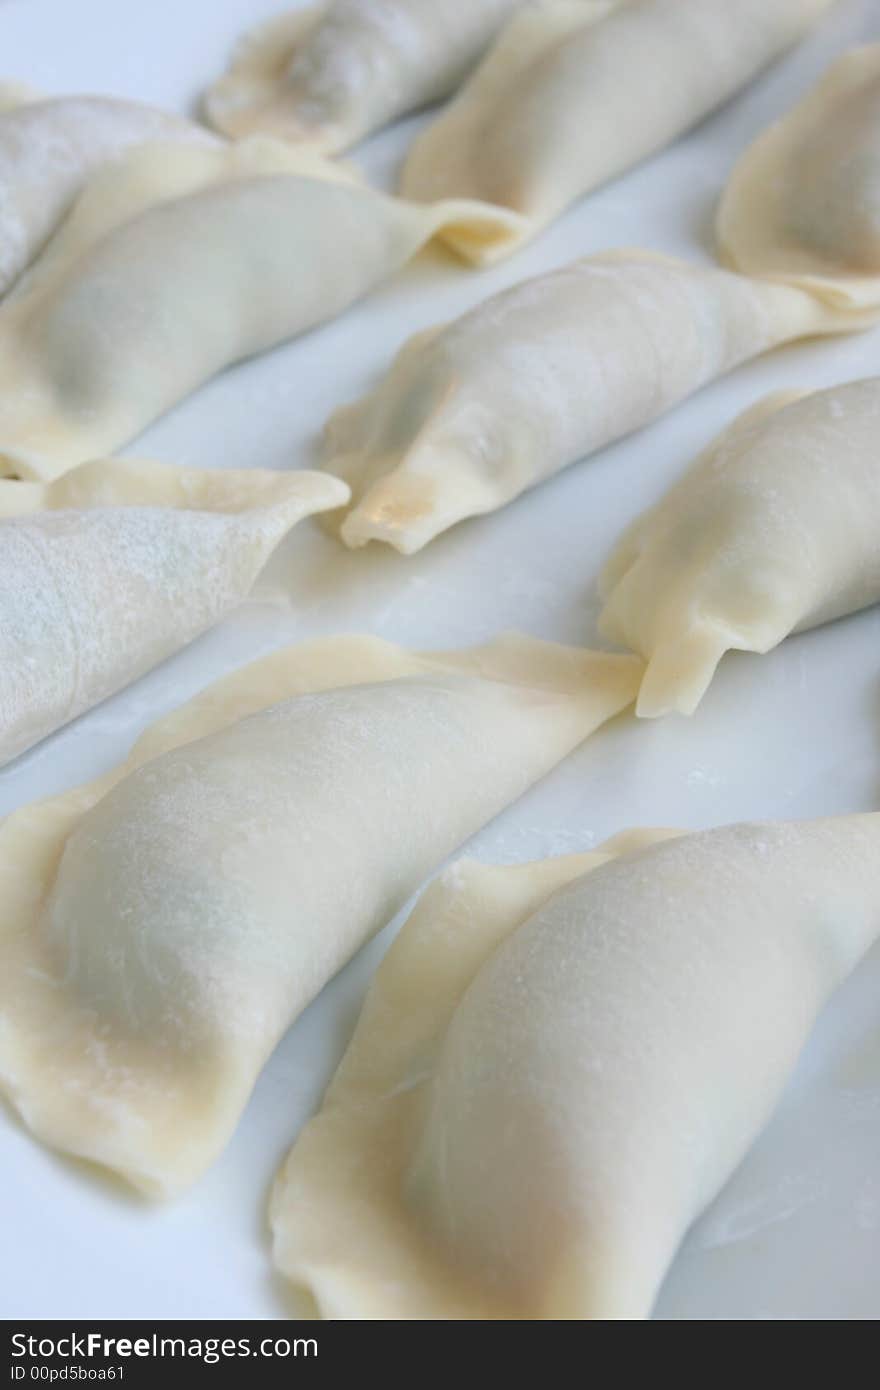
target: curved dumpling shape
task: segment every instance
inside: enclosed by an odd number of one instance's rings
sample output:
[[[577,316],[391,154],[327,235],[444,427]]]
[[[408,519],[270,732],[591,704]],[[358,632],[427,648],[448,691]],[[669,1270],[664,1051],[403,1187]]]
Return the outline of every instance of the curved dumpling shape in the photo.
[[[603,18],[607,7],[552,0],[547,4],[528,8],[512,19],[479,69],[446,111],[414,144],[405,165],[401,185],[404,196],[421,199],[455,196],[477,197],[510,208],[523,217],[519,239],[507,228],[502,238],[470,243],[463,228],[452,228],[443,235],[463,254],[483,263],[502,256],[556,218],[569,204],[670,143],[733,95],[804,34],[828,7],[832,0],[688,0],[628,0]]]
[[[331,638],[273,654],[214,686],[142,737],[128,763],[97,783],[18,811],[0,826],[0,1087],[32,1131],[51,1146],[110,1167],[148,1194],[168,1195],[196,1177],[226,1144],[266,1058],[295,1017],[367,938],[388,921],[433,867],[635,696],[641,662],[511,637],[472,651],[418,656],[372,638]]]
[[[116,161],[132,147],[158,139],[206,147],[218,144],[213,135],[186,119],[134,102],[107,97],[81,96],[19,101],[10,93],[0,112],[0,297],[6,292],[46,242],[91,176],[107,163]]]
[[[783,342],[813,333],[839,331],[838,318],[803,292],[639,251],[620,251],[587,258],[499,293],[451,324],[416,336],[403,348],[383,381],[365,399],[336,413],[326,429],[324,466],[352,485],[352,509],[331,520],[349,547],[380,539],[408,555],[463,518],[492,511],[574,461],[648,423],[730,368]],[[858,320],[845,316],[841,326],[855,328]]]
[[[789,635],[870,605],[880,600],[880,461],[878,457],[880,377],[800,396],[791,393],[772,396],[734,422],[654,508],[636,521],[614,549],[600,582],[606,602],[599,623],[604,636],[640,651],[648,663],[636,710],[643,716],[693,712],[708,687],[721,656],[729,649],[766,653]]]
[[[194,639],[244,599],[272,552],[301,517],[344,503],[349,490],[321,473],[212,472],[125,461],[84,464],[50,486],[2,480],[0,486],[0,528],[0,766],[124,686]]]
[[[233,137],[263,131],[308,144],[324,153],[337,153],[396,119],[452,92],[482,55],[509,15],[524,4],[524,0],[369,0],[332,0],[279,15],[244,37],[226,74],[207,91],[204,104],[209,122]]]
[[[358,184],[359,176],[347,166],[332,164],[306,150],[298,150],[279,140],[260,136],[232,143],[218,141],[169,144],[166,140],[147,141],[93,173],[72,207],[30,268],[21,275],[0,308],[0,325],[5,321],[5,309],[22,300],[31,302],[38,292],[46,295],[64,281],[87,251],[118,229],[160,205],[212,188],[228,187],[243,179],[270,175],[289,174]]]
[[[417,207],[366,189],[342,169],[278,142],[261,137],[238,148],[181,153],[155,145],[134,153],[131,164],[87,191],[60,234],[0,311],[0,466],[22,477],[51,477],[86,459],[110,454],[218,371],[239,360],[269,348],[331,318],[401,267],[451,217],[494,225],[499,213],[467,202]]]
[[[648,1317],[660,1284],[686,1230],[727,1180],[771,1114],[819,1010],[880,933],[880,816],[856,815],[825,821],[731,826],[649,844],[628,839],[602,853],[503,869],[460,863],[427,892],[377,972],[351,1044],[317,1117],[303,1130],[276,1182],[271,1211],[276,1265],[332,1319],[640,1319]]]
[[[721,255],[738,269],[803,285],[842,307],[860,308],[880,304],[880,42],[849,52],[835,62],[817,85],[788,115],[768,129],[742,156],[728,182],[717,214],[717,236]]]

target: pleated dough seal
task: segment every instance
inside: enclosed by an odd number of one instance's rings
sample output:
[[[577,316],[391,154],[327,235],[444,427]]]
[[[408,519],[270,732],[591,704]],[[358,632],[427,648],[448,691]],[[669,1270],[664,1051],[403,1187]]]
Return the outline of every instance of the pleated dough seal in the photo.
[[[204,106],[210,124],[236,138],[261,130],[306,144],[327,154],[339,152],[400,117],[451,93],[482,55],[507,18],[524,0],[371,0],[332,0],[278,15],[243,38],[228,71],[206,93]]]
[[[355,1035],[317,1115],[302,1131],[276,1181],[271,1207],[275,1264],[311,1297],[321,1317],[337,1319],[644,1319],[685,1231],[723,1186],[769,1118],[822,1005],[876,939],[880,928],[880,816],[859,815],[824,821],[730,826],[650,844],[650,832],[600,852],[505,869],[460,862],[427,891],[374,977]]]
[[[779,392],[737,419],[654,507],[634,523],[615,548],[599,583],[606,601],[599,623],[603,636],[639,651],[648,661],[636,711],[652,718],[675,710],[689,715],[697,707],[724,652],[731,648],[765,654],[787,637],[880,601],[880,466],[877,441],[880,418],[880,377],[803,395]]]
[[[351,955],[392,916],[438,863],[635,697],[641,662],[512,636],[465,652],[415,655],[373,638],[329,638],[272,654],[210,688],[142,736],[128,762],[98,782],[14,813],[0,827],[0,1088],[34,1134],[51,1146],[111,1168],[149,1195],[170,1195],[196,1178],[226,1144],[266,1059],[296,1016]]]
[[[841,308],[866,309],[880,304],[880,42],[851,51],[838,59],[812,91],[787,115],[771,127],[744,153],[729,179],[717,214],[717,236],[720,252],[728,263],[747,273],[769,276],[806,287]]]
[[[112,453],[211,376],[238,361],[268,349],[332,318],[398,270],[450,219],[493,230],[508,214],[466,201],[418,207],[367,189],[346,169],[268,137],[257,137],[237,147],[202,150],[149,145],[90,185],[59,233],[0,310],[0,469],[24,478],[51,478],[78,463]]]
[[[506,206],[523,216],[521,241],[535,235],[575,201],[671,143],[740,90],[811,28],[828,8],[832,0],[686,0],[628,0],[612,8],[569,0],[550,0],[513,17],[480,67],[451,104],[413,145],[404,168],[401,187],[404,196],[427,201],[446,196],[472,197]],[[482,263],[494,261],[517,247],[513,237],[470,243],[458,226],[443,235],[460,253]]]
[[[85,464],[50,485],[0,480],[0,766],[146,672],[213,625],[246,597],[272,552],[302,517],[344,503],[348,489],[322,473],[222,472],[113,460]]]
[[[449,325],[419,334],[405,346],[376,390],[332,417],[326,430],[323,465],[352,486],[352,507],[328,520],[351,548],[379,539],[408,555],[462,519],[495,510],[564,467],[643,426],[734,366],[785,342],[813,334],[861,328],[862,316],[838,315],[803,292],[641,251],[618,251],[583,259],[499,293]]]
[[[91,176],[104,166],[113,163],[134,147],[159,139],[206,148],[219,144],[211,133],[185,119],[139,103],[109,97],[85,96],[54,98],[27,98],[26,89],[17,89],[6,83],[0,93],[0,297],[5,293],[44,245]]]

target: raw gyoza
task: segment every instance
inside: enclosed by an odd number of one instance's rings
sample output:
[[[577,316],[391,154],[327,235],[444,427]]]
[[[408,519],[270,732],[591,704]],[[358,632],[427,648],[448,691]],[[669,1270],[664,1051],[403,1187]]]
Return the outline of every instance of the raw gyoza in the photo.
[[[508,16],[525,0],[354,0],[329,0],[279,15],[244,37],[227,73],[209,89],[205,99],[206,116],[215,127],[235,136],[263,130],[307,143],[325,153],[338,152],[399,117],[453,91],[483,53]]]
[[[471,242],[459,227],[443,234],[461,253],[483,262],[505,255],[560,214],[570,203],[667,145],[747,84],[759,71],[798,40],[828,8],[832,0],[627,0],[605,16],[608,6],[551,0],[514,16],[477,72],[446,111],[414,144],[403,171],[402,190],[406,197],[429,199],[447,196],[475,197],[506,206],[521,216],[519,227],[500,228],[498,238]]]
[[[217,144],[216,138],[186,119],[137,103],[108,97],[88,96],[18,100],[10,92],[0,111],[0,297],[6,292],[48,239],[90,177],[103,166],[116,160],[131,147],[159,139],[207,147]]]
[[[341,168],[266,136],[234,146],[205,149],[148,145],[91,183],[56,236],[0,310],[0,469],[25,477],[51,477],[82,461],[111,453],[219,370],[329,320],[400,267],[450,218],[493,225],[501,213],[465,202],[419,207],[368,190]]]
[[[276,1265],[332,1319],[642,1319],[648,1317],[664,1275],[687,1228],[722,1187],[768,1119],[821,1007],[880,933],[880,816],[857,815],[812,822],[740,825],[650,843],[650,835],[613,842],[603,852],[502,869],[460,862],[429,890],[379,968],[350,1046],[317,1117],[303,1130],[276,1182],[271,1211]]]
[[[513,636],[467,652],[415,655],[372,638],[341,637],[276,652],[219,683],[145,734],[127,764],[96,783],[15,813],[0,826],[0,1087],[31,1130],[48,1144],[116,1170],[147,1194],[170,1194],[198,1176],[228,1140],[267,1056],[295,1017],[367,938],[389,920],[434,866],[633,698],[642,666],[638,659],[586,652]]]
[[[126,461],[103,461],[84,465],[49,486],[0,480],[0,728],[0,766],[139,676],[218,621],[245,597],[274,549],[301,517],[345,502],[348,489],[321,473],[213,472]]]
[[[757,140],[736,165],[723,196],[716,222],[721,254],[737,268],[750,273],[770,275],[804,285],[839,305],[857,308],[880,304],[880,47],[878,43],[851,51],[836,61],[816,87],[788,114]]]
[[[691,714],[699,703],[725,650],[734,649],[766,653],[789,635],[880,601],[880,377],[800,396],[791,392],[772,396],[734,422],[659,503],[633,525],[616,547],[600,580],[606,601],[599,625],[604,636],[638,650],[648,662],[637,708],[641,716],[657,716],[673,710]]]
[[[743,361],[792,338],[839,329],[838,317],[803,292],[639,251],[621,251],[587,258],[501,292],[451,324],[417,335],[402,349],[384,380],[361,401],[336,413],[326,430],[325,466],[351,484],[352,509],[332,519],[349,547],[380,539],[408,555],[463,518],[494,510],[571,463],[651,421],[709,381]],[[859,317],[844,316],[843,328],[859,326]]]

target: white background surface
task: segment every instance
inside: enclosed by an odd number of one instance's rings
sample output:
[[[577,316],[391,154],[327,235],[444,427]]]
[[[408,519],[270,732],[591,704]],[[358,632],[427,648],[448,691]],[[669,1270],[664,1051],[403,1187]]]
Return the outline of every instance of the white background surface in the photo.
[[[865,336],[788,348],[734,373],[644,432],[557,478],[492,518],[466,523],[408,561],[382,549],[348,554],[306,522],[273,561],[256,602],[150,676],[0,773],[0,814],[96,775],[119,759],[143,726],[224,672],[280,644],[315,634],[362,630],[421,647],[471,643],[512,625],[550,638],[595,645],[595,575],[621,528],[650,503],[735,413],[772,388],[828,385],[880,371],[880,329]],[[264,1073],[229,1151],[189,1196],[154,1209],[33,1143],[0,1107],[0,1312],[7,1317],[281,1317],[297,1311],[295,1299],[271,1276],[265,1214],[268,1185],[288,1146],[317,1103],[350,1033],[366,983],[387,941],[387,932],[340,975],[290,1032]],[[700,827],[743,818],[802,817],[880,806],[880,612],[875,610],[792,640],[770,657],[729,656],[697,716],[652,723],[618,719],[480,836],[471,849],[487,860],[515,860],[583,848],[633,823]],[[856,41],[880,38],[878,0],[841,0],[819,31],[736,100],[665,154],[585,201],[529,249],[492,272],[475,274],[440,253],[429,253],[343,319],[216,380],[134,443],[130,452],[193,465],[298,467],[315,462],[315,435],[332,408],[363,391],[409,333],[458,313],[500,287],[584,253],[616,246],[647,246],[705,261],[710,255],[713,207],[732,161],[753,137],[803,93],[831,57]],[[877,951],[840,993],[822,1021],[775,1119],[733,1180],[689,1236],[662,1293],[656,1315],[668,1319],[878,1318],[880,1309],[880,955]],[[30,82],[51,93],[101,91],[191,110],[198,90],[224,66],[233,39],[245,26],[278,9],[278,0],[167,0],[134,6],[110,0],[9,0],[0,6],[0,76]],[[388,184],[418,123],[412,119],[360,149],[355,157],[375,179]]]

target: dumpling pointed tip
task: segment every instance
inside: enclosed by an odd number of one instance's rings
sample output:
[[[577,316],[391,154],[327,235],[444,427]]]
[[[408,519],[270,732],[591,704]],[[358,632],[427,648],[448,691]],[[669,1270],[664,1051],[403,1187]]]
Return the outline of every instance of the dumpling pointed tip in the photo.
[[[488,267],[506,258],[531,238],[535,229],[530,219],[507,207],[476,199],[443,199],[429,204],[437,219],[436,237],[459,258],[479,268]],[[405,184],[400,195],[405,198],[409,197]]]
[[[709,627],[700,627],[686,633],[677,639],[659,644],[653,652],[647,665],[636,703],[637,718],[653,719],[672,714],[690,716],[694,714],[711,683],[720,660],[731,644],[723,635]]]
[[[297,500],[301,505],[303,515],[326,512],[337,511],[347,505],[351,499],[351,489],[344,480],[332,474],[316,470],[301,470],[290,475],[289,485],[291,498]]]
[[[664,694],[661,690],[646,692],[641,690],[636,700],[635,713],[637,718],[645,720],[654,720],[673,715],[689,717],[695,712],[699,701],[676,694],[673,689]]]
[[[373,540],[383,542],[404,555],[410,555],[420,550],[440,532],[453,522],[441,515],[437,478],[400,469],[376,483],[346,517],[340,529],[341,540],[350,548],[358,548]]]
[[[422,549],[430,537],[418,537],[403,523],[388,519],[384,520],[369,511],[357,508],[346,517],[339,529],[340,538],[348,549],[361,549],[373,541],[385,543],[402,555],[409,556]]]

